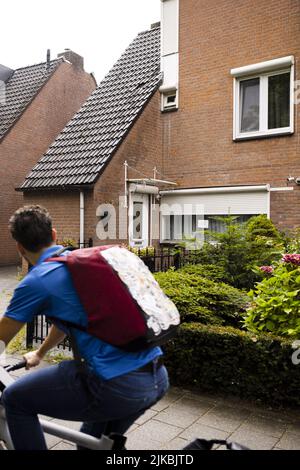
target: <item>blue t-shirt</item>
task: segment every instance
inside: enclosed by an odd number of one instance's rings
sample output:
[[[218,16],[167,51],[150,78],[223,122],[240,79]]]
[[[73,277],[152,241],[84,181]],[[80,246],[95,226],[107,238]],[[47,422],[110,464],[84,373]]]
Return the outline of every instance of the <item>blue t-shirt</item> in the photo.
[[[17,287],[6,311],[5,316],[20,322],[31,322],[34,316],[41,314],[54,319],[61,320],[71,322],[85,327],[87,323],[87,318],[74,287],[67,267],[62,263],[45,261],[62,247],[55,244],[44,251],[35,265]],[[112,346],[82,331],[72,328],[81,356],[85,359],[89,367],[102,378],[107,380],[135,370],[162,354],[161,348],[156,347],[140,352],[127,352]]]

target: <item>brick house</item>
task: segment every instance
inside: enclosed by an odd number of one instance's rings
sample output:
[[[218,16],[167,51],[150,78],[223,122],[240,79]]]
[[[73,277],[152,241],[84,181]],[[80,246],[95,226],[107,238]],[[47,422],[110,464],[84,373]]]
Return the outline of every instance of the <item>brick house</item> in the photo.
[[[160,25],[154,25],[152,29],[139,34],[112,69],[57,138],[28,175],[19,189],[24,193],[24,203],[40,203],[48,208],[54,219],[60,241],[67,239],[83,242],[91,237],[94,244],[102,242],[107,236],[100,237],[101,226],[106,224],[100,220],[107,215],[111,217],[112,213],[106,214],[106,207],[99,211],[100,204],[110,204],[116,211],[117,230],[109,229],[110,240],[127,239],[127,210],[124,206],[125,169],[124,164],[127,160],[129,177],[136,177],[135,170],[140,174],[152,174],[161,157],[161,136],[160,95],[158,89],[162,81],[160,66]],[[120,219],[124,236],[119,234],[119,209],[121,213]]]
[[[267,214],[282,230],[300,226],[299,106],[293,101],[299,75],[298,64],[300,57],[300,3],[296,0],[228,0],[197,0],[162,0],[161,33],[159,25],[139,35],[110,73],[45,154],[21,186],[26,202],[38,201],[48,206],[63,237],[79,238],[93,238],[94,243],[103,243],[105,229],[111,240],[127,238],[132,246],[147,246],[157,240],[163,243],[173,243],[206,227],[222,230],[221,224],[214,221],[213,216],[232,214],[244,220],[255,214]],[[124,209],[118,227],[122,233],[110,232],[110,222],[115,216],[110,207],[99,209],[99,205],[105,203]]]
[[[163,63],[167,77],[166,87],[172,88],[178,103],[174,106],[175,112],[162,114],[163,134],[166,142],[163,151],[164,172],[168,179],[176,180],[180,187],[163,193],[164,202],[181,204],[193,203],[193,216],[186,217],[185,228],[179,215],[162,215],[162,239],[175,239],[185,231],[189,233],[202,223],[203,215],[197,216],[195,205],[203,206],[205,222],[211,227],[218,228],[210,216],[231,214],[241,216],[242,220],[254,214],[266,213],[282,230],[300,226],[300,194],[296,179],[300,176],[299,145],[299,106],[293,104],[293,90],[295,81],[299,78],[300,40],[300,2],[293,0],[217,0],[213,2],[185,0],[165,0],[163,4]]]
[[[83,69],[83,58],[70,50],[65,50],[57,59],[34,65],[13,70],[0,65],[1,94],[0,105],[0,156],[1,160],[0,175],[0,202],[1,206],[0,219],[0,265],[14,264],[20,261],[13,242],[10,238],[7,227],[9,218],[14,211],[23,204],[23,198],[21,193],[14,191],[20,185],[28,172],[86,99],[96,87],[95,79]]]

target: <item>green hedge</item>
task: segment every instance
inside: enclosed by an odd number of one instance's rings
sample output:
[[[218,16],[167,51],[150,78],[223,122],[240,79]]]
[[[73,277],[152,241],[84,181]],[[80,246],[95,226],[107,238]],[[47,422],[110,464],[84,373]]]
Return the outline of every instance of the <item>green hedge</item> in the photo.
[[[224,268],[216,265],[210,264],[188,264],[178,270],[178,272],[181,272],[189,274],[194,274],[211,280],[217,282],[226,282],[226,274]]]
[[[300,367],[293,364],[291,358],[294,351],[290,341],[268,335],[261,335],[257,336],[229,327],[220,327],[189,323],[181,326],[177,337],[167,343],[164,348],[166,361],[172,385],[195,386],[201,390],[223,392],[240,396],[244,398],[254,398],[270,404],[279,404],[300,405]]]
[[[180,313],[182,322],[199,322],[205,324],[211,324],[220,325],[224,324],[232,326],[241,326],[246,307],[249,303],[249,299],[246,294],[233,287],[223,283],[217,283],[196,274],[188,274],[184,272],[174,271],[171,270],[164,273],[156,273],[155,277],[158,282],[165,293],[176,305]]]

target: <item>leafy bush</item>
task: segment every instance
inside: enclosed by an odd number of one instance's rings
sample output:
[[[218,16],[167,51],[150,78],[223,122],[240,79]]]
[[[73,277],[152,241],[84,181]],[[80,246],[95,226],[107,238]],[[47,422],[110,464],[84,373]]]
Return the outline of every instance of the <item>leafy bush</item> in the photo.
[[[242,318],[242,312],[244,312],[248,301],[247,295],[231,286],[221,283],[217,283],[195,274],[188,274],[184,272],[171,270],[165,273],[156,273],[155,277],[163,290],[173,301],[176,305],[181,315],[181,321],[197,321],[206,324],[218,324],[239,325]]]
[[[254,267],[269,264],[281,258],[284,248],[281,235],[272,222],[264,215],[251,217],[248,222],[240,224],[235,216],[215,217],[225,225],[225,232],[206,231],[206,235],[210,242],[205,242],[202,249],[198,251],[194,255],[195,260],[199,263],[204,264],[215,264],[224,270],[225,274],[224,281],[240,289],[251,289],[257,281],[261,280],[259,273]]]
[[[300,227],[297,227],[289,232],[282,235],[283,237],[285,248],[285,252],[288,253],[299,253],[300,251]]]
[[[279,261],[284,251],[284,236],[279,232],[270,219],[269,219],[264,215],[260,215],[251,218],[246,224],[246,238],[249,243],[250,257],[250,267],[255,271],[255,267],[265,265],[271,264],[272,262]],[[259,280],[259,275],[256,279]],[[257,270],[255,274],[258,274]]]
[[[264,267],[266,277],[263,281],[256,285],[255,289],[249,293],[253,303],[246,316],[245,321],[246,327],[251,331],[259,331],[270,332],[278,335],[285,336],[295,337],[300,334],[300,266],[300,255],[290,255],[286,254],[283,259],[284,261],[278,264],[275,268],[268,271],[267,267]]]
[[[189,264],[179,269],[178,271],[184,273],[197,275],[212,280],[216,282],[225,282],[226,278],[226,274],[224,268],[221,268],[223,267],[212,264]]]
[[[154,247],[150,246],[143,248],[130,247],[126,246],[130,251],[137,255],[142,256],[140,257],[147,256],[153,256],[154,254]]]
[[[246,225],[247,238],[250,240],[255,241],[257,237],[262,237],[266,238],[271,239],[280,243],[282,242],[282,236],[273,223],[266,215],[259,215],[251,217],[247,222]]]
[[[165,346],[165,361],[173,384],[185,386],[194,386],[201,390],[212,391],[234,394],[246,398],[256,398],[271,404],[279,404],[300,405],[300,367],[293,364],[291,358],[294,351],[290,342],[270,335],[261,334],[257,336],[229,327],[219,327],[194,323],[187,323],[180,327],[178,336],[168,342]]]
[[[78,248],[78,243],[73,239],[69,238],[65,238],[59,243],[57,243],[65,247],[69,247]]]

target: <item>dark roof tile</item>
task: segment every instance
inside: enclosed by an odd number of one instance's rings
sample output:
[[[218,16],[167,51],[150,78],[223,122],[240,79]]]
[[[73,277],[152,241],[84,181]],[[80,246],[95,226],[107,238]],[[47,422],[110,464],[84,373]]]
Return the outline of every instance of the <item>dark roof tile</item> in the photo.
[[[5,85],[5,102],[0,104],[0,140],[7,133],[24,111],[29,104],[56,69],[63,60],[62,58],[51,61],[48,67],[46,63],[42,63],[18,69],[14,71],[14,72]]]

